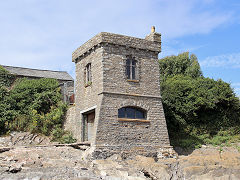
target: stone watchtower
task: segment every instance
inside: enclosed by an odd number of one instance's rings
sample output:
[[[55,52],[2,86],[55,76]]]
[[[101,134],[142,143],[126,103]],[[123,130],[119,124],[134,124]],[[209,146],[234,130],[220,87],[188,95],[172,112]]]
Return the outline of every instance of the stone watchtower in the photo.
[[[76,65],[76,95],[75,118],[73,133],[80,141],[88,141],[94,149],[95,157],[106,157],[116,153],[131,153],[152,156],[161,148],[169,145],[169,140],[166,123],[163,110],[160,93],[158,54],[161,50],[161,35],[155,32],[154,26],[151,33],[144,39],[103,32],[98,34],[74,51],[72,56],[72,60]]]

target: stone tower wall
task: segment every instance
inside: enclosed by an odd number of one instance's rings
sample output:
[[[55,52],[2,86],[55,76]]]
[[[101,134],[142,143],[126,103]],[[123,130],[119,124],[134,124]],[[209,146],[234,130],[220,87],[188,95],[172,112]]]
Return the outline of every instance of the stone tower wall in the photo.
[[[140,154],[153,156],[157,154],[158,149],[169,145],[168,133],[162,105],[161,101],[159,75],[158,54],[161,50],[161,41],[154,41],[108,33],[100,33],[78,48],[73,54],[73,60],[76,64],[76,99],[75,120],[76,131],[79,135],[77,139],[81,140],[82,122],[83,118],[81,112],[93,107],[95,108],[95,118],[94,125],[95,131],[92,145],[95,149],[94,154],[95,158],[107,157],[115,153],[123,153]],[[126,106],[137,107],[146,110],[147,119],[141,120],[131,120],[123,121],[118,118],[118,109]],[[137,72],[138,76],[137,80],[127,80],[125,72],[125,64],[128,56],[134,57],[137,62]],[[86,87],[85,86],[84,69],[88,63],[92,63],[92,84]],[[160,35],[152,33],[149,37],[155,37],[149,39],[160,39]]]
[[[74,135],[80,142],[82,139],[81,133],[82,129],[82,120],[83,120],[82,116],[81,111],[86,110],[92,107],[97,106],[96,112],[99,108],[99,102],[101,102],[101,100],[98,94],[103,91],[103,81],[102,60],[102,53],[103,49],[100,47],[95,49],[92,53],[87,56],[80,61],[76,62],[76,90],[75,105],[76,103],[75,112],[75,121],[74,125],[75,131]],[[88,86],[87,85],[85,79],[85,68],[88,63],[91,63],[91,67],[92,75],[92,84]],[[94,116],[96,117],[95,121],[97,121],[98,116]]]
[[[107,44],[103,44],[103,91],[101,94],[103,94],[98,121],[95,144],[96,148],[95,154],[102,156],[102,158],[109,156],[114,153],[141,154],[149,156],[153,156],[160,147],[169,146],[169,140],[160,94],[159,70],[158,59],[158,53],[149,51],[121,46],[117,46],[109,43]],[[141,108],[147,111],[147,117],[146,121],[138,122],[125,121],[123,122],[118,120],[118,109],[128,106]],[[125,68],[126,59],[130,55],[137,60],[137,65],[138,77],[137,81],[130,81],[126,79]]]
[[[154,96],[160,96],[159,67],[158,60],[158,53],[150,51],[143,50],[132,48],[128,48],[124,46],[117,46],[110,44],[104,44],[103,49],[103,91],[106,92],[127,93],[130,94],[142,94]],[[125,73],[125,68],[126,60],[129,55],[135,58],[137,62],[137,69],[138,77],[136,82],[127,80]]]
[[[164,114],[161,102],[159,98],[155,98],[132,96],[121,95],[111,94],[105,94],[103,98],[100,113],[98,124],[95,144],[96,146],[96,153],[101,152],[103,158],[107,157],[115,153],[140,154],[149,156],[153,156],[157,151],[161,147],[169,146],[169,141]],[[125,106],[133,106],[142,108],[147,110],[147,120],[142,122],[118,121],[118,109]]]

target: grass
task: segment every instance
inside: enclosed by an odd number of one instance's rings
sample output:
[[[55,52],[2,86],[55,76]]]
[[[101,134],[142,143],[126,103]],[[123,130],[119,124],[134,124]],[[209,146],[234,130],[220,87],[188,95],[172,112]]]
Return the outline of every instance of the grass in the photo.
[[[177,133],[174,137],[170,137],[171,145],[176,147],[180,147],[186,150],[193,150],[199,148],[201,148],[202,145],[212,145],[216,147],[233,146],[237,148],[240,153],[240,146],[235,145],[238,143],[240,143],[240,133],[238,132],[234,129],[229,129],[227,130],[222,130],[218,132],[218,133],[214,135],[210,135],[209,133],[205,133],[199,134],[201,133],[196,133],[196,131],[192,131],[189,133],[185,132]]]

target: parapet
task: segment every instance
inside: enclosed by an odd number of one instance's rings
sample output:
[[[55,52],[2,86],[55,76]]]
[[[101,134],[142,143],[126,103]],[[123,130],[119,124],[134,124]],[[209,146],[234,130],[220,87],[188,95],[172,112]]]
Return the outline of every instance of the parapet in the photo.
[[[75,62],[83,57],[94,49],[101,46],[101,44],[110,44],[118,46],[124,46],[129,48],[133,48],[141,50],[154,51],[152,52],[160,53],[161,51],[161,34],[153,32],[144,39],[133,37],[122,35],[105,32],[101,32],[85,43],[77,49],[72,53],[72,61]]]

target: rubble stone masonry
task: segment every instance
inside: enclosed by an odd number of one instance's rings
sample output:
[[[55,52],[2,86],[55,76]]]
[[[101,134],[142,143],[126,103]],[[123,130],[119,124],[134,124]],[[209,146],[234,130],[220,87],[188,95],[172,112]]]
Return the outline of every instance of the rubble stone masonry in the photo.
[[[95,36],[73,52],[72,59],[76,66],[76,81],[75,118],[71,129],[75,137],[80,141],[84,140],[83,136],[84,126],[86,126],[84,115],[95,110],[94,130],[91,145],[95,149],[93,155],[96,158],[105,158],[115,153],[140,154],[150,156],[155,156],[159,148],[170,147],[166,123],[163,110],[160,93],[158,54],[161,50],[161,35],[157,33],[153,32],[144,39],[103,32]],[[118,109],[124,107],[133,107],[140,108],[146,111],[146,119],[142,120],[138,119],[124,119],[124,121],[118,118]],[[132,80],[127,79],[126,72],[126,61],[129,56],[134,58],[137,62],[136,69],[136,79]],[[86,82],[86,66],[91,63],[92,82]]]

